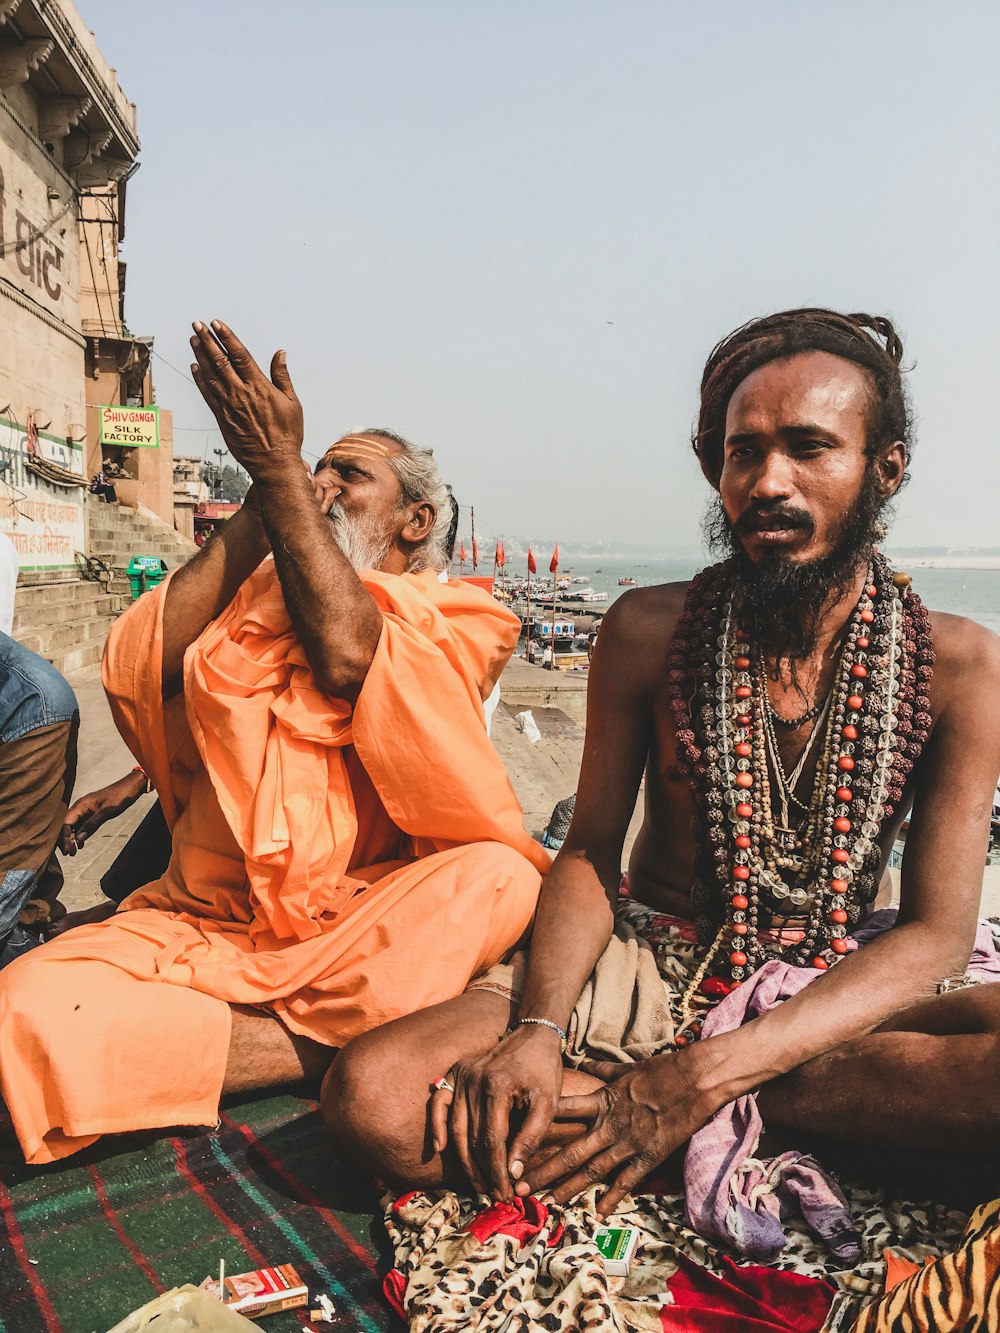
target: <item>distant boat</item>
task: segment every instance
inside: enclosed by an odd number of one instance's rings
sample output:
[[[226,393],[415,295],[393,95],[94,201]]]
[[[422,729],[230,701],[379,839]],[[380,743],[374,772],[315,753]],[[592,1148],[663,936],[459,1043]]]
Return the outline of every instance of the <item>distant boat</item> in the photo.
[[[552,642],[554,629],[556,647],[569,647],[576,637],[575,622],[564,618],[557,619],[554,623],[550,620],[531,618],[531,639],[536,642]]]
[[[593,588],[589,586],[578,591],[568,594],[563,601],[577,603],[588,603],[603,602],[607,601],[608,597],[607,593],[595,591]]]
[[[618,586],[637,586],[637,579],[629,577],[618,578]]]
[[[586,585],[589,583],[589,579],[585,576],[577,576],[571,581],[575,584]]]

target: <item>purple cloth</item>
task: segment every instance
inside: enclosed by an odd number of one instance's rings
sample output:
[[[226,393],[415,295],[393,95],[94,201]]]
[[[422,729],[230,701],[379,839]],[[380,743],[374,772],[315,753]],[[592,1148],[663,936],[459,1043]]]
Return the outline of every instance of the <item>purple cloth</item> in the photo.
[[[966,973],[980,983],[1000,981],[1000,956],[997,952],[993,930],[988,921],[979,920],[973,948]],[[878,910],[860,924],[849,938],[849,944],[865,945],[896,924],[898,913],[896,908]]]
[[[833,1254],[850,1264],[860,1258],[859,1238],[842,1192],[814,1158],[791,1150],[765,1162],[752,1159],[764,1127],[754,1094],[746,1094],[722,1109],[690,1140],[685,1162],[686,1207],[690,1225],[702,1235],[720,1242],[759,1262],[772,1263],[787,1243],[781,1222],[797,1207],[809,1226],[826,1242]],[[725,997],[704,1020],[702,1040],[734,1029],[792,997],[823,974],[773,959]],[[1000,982],[1000,963],[989,924],[980,922],[968,972],[979,981]],[[896,924],[895,908],[873,913],[849,939],[853,950],[870,942]]]

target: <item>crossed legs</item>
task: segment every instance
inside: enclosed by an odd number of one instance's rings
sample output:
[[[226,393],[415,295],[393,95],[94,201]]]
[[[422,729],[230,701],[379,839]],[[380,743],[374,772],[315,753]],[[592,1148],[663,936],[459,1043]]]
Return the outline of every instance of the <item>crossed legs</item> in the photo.
[[[335,1059],[323,1083],[321,1105],[325,1125],[333,1137],[378,1177],[395,1185],[431,1188],[446,1185],[460,1187],[465,1179],[455,1154],[449,1149],[438,1155],[432,1147],[428,1110],[431,1084],[459,1060],[487,1051],[503,1037],[513,1012],[511,1002],[494,993],[477,990],[385,1025],[351,1042]],[[565,1093],[589,1093],[599,1081],[577,1071],[566,1070],[563,1085]],[[564,1137],[557,1128],[551,1141]]]
[[[1000,1145],[1000,983],[956,991],[917,1005],[875,1031],[767,1085],[759,1096],[766,1126],[874,1145],[961,1152]],[[329,1133],[379,1177],[395,1185],[427,1188],[464,1183],[454,1154],[435,1155],[430,1140],[428,1109],[430,1084],[456,1061],[484,1052],[502,1037],[511,1015],[511,1003],[492,993],[477,991],[388,1024],[350,1043],[335,1059],[322,1086],[322,1113]],[[566,1071],[564,1092],[589,1091],[597,1082],[588,1075]]]
[[[937,996],[905,1011],[870,1034],[847,1043],[764,1087],[758,1102],[766,1125],[878,1146],[956,1152],[1000,1147],[1000,984],[983,984]]]
[[[261,1010],[239,1005],[231,1005],[232,1019],[228,1052],[222,1088],[222,1094],[245,1092],[307,1080],[319,1080],[324,1075],[335,1053],[333,1048],[293,1033],[271,1014]]]

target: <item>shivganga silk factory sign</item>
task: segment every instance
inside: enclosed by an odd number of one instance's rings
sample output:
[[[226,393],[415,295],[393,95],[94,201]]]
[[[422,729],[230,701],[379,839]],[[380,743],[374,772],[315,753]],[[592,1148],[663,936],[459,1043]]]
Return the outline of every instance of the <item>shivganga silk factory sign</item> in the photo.
[[[104,446],[159,448],[158,406],[138,407],[112,405],[104,405],[99,408],[99,441]]]

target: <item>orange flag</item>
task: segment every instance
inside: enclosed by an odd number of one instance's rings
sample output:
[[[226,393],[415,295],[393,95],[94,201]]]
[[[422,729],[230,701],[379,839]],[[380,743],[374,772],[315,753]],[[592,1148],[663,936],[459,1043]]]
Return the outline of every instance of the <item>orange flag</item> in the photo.
[[[529,574],[533,574],[537,572],[537,567],[534,555],[529,547],[527,555],[527,567]]]
[[[463,539],[461,543],[459,554],[460,563],[464,564],[467,559],[467,554]]]
[[[559,559],[559,553],[558,544],[556,544],[553,553],[549,566],[550,572],[554,574],[558,571]]]
[[[478,546],[477,540],[474,536],[472,539],[472,562],[474,571],[476,570],[479,561]]]

